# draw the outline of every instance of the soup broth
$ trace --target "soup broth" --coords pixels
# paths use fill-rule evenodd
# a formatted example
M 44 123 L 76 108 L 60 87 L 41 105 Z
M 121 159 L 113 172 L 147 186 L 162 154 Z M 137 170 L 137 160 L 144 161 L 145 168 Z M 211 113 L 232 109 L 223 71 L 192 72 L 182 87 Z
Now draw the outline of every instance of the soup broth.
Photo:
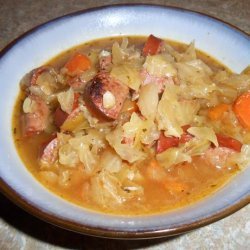
M 234 74 L 223 65 L 208 55 L 195 49 L 193 43 L 187 45 L 151 36 L 149 37 L 115 37 L 92 41 L 70 49 L 53 58 L 44 65 L 30 72 L 21 80 L 19 93 L 13 115 L 13 136 L 17 150 L 24 164 L 40 183 L 54 193 L 67 200 L 83 207 L 105 213 L 128 215 L 137 215 L 161 213 L 191 204 L 211 194 L 227 182 L 231 177 L 248 164 L 249 154 L 248 144 L 250 139 L 249 126 L 238 104 L 242 99 L 247 100 L 250 83 L 249 69 L 240 74 Z

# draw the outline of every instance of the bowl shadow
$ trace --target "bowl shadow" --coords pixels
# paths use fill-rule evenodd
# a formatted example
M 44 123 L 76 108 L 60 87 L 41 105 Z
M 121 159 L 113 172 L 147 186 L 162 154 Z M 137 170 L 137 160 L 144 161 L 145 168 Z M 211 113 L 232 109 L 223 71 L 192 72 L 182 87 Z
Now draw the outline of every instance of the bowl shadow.
M 64 248 L 79 249 L 96 249 L 94 250 L 103 249 L 113 250 L 118 249 L 135 249 L 144 248 L 156 245 L 173 240 L 181 236 L 175 236 L 171 237 L 154 239 L 136 240 L 122 240 L 112 239 L 98 238 L 91 236 L 84 235 L 63 229 L 45 222 L 29 214 L 14 204 L 1 194 L 0 195 L 0 218 L 11 227 L 18 230 L 23 234 L 28 236 L 45 244 L 51 245 Z

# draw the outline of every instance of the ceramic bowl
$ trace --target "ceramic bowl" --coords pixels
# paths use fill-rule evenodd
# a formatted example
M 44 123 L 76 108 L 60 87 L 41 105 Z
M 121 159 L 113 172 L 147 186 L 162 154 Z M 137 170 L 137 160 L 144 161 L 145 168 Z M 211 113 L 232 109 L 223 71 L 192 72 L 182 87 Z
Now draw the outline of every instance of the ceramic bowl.
M 215 57 L 234 71 L 239 72 L 250 63 L 250 39 L 248 35 L 234 27 L 203 14 L 181 9 L 169 7 L 146 5 L 121 5 L 117 6 L 110 6 L 82 11 L 61 17 L 39 26 L 33 29 L 14 41 L 1 52 L 0 59 L 1 96 L 0 101 L 1 122 L 0 127 L 0 181 L 1 191 L 14 202 L 32 214 L 46 221 L 70 230 L 95 236 L 117 238 L 149 238 L 173 235 L 185 232 L 220 219 L 234 212 L 250 202 L 250 167 L 240 173 L 216 193 L 192 205 L 171 212 L 149 216 L 119 216 L 107 215 L 81 208 L 62 199 L 50 192 L 39 183 L 24 166 L 17 153 L 13 141 L 11 129 L 11 121 L 13 108 L 19 89 L 19 82 L 25 73 L 41 65 L 59 53 L 71 47 L 93 39 L 121 35 L 148 35 L 152 33 L 157 36 L 187 43 L 195 40 L 196 47 Z

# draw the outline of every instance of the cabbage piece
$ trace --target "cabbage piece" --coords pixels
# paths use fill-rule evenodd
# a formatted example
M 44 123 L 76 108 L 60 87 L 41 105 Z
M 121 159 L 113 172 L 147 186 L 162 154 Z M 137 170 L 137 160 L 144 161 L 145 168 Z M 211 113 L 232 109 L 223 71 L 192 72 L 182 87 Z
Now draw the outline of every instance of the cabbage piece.
M 199 70 L 205 75 L 211 76 L 213 73 L 213 72 L 210 67 L 201 60 L 200 59 L 196 59 L 196 60 L 187 61 L 186 64 L 192 66 L 198 70 Z
M 71 178 L 71 172 L 68 170 L 60 170 L 59 175 L 58 184 L 62 187 L 66 188 L 70 186 L 71 180 L 70 182 Z
M 217 138 L 213 129 L 208 127 L 191 127 L 186 131 L 192 135 L 193 135 L 199 139 L 201 140 L 205 140 L 210 141 L 217 147 L 218 147 L 218 143 Z
M 71 113 L 61 126 L 61 128 L 60 126 L 61 131 L 68 131 L 75 132 L 90 128 L 90 126 L 87 120 L 84 116 L 83 112 L 79 111 L 81 110 L 77 108 L 72 112 Z
M 103 152 L 100 158 L 100 161 L 102 165 L 102 169 L 104 169 L 110 172 L 111 173 L 116 173 L 120 171 L 122 167 L 122 160 L 119 155 L 117 155 L 113 150 L 109 150 L 109 149 Z
M 52 171 L 39 171 L 39 177 L 44 181 L 51 184 L 56 184 L 58 181 L 58 175 Z
M 174 148 L 170 148 L 161 153 L 156 155 L 156 158 L 159 163 L 165 168 L 168 168 L 176 164 L 187 161 L 187 162 L 191 162 L 192 159 L 191 159 L 190 155 L 182 152 L 184 151 L 180 148 L 178 148 L 172 147 Z
M 209 148 L 211 143 L 207 140 L 200 140 L 195 138 L 179 147 L 176 147 L 170 148 L 161 153 L 156 155 L 156 158 L 161 165 L 165 168 L 169 168 L 173 165 L 183 162 L 191 162 L 192 160 L 192 156 L 202 155 Z
M 69 144 L 65 144 L 59 148 L 59 163 L 63 165 L 65 165 L 69 167 L 73 167 L 76 166 L 77 163 L 79 163 L 79 159 L 77 151 Z
M 242 74 L 233 74 L 229 77 L 223 81 L 221 82 L 223 83 L 236 89 L 237 89 L 239 95 L 249 90 L 250 88 L 250 75 L 244 74 L 244 73 Z
M 136 135 L 142 128 L 143 124 L 143 120 L 139 117 L 137 113 L 133 112 L 130 118 L 130 121 L 126 123 L 122 126 L 123 128 L 123 136 L 126 138 L 134 139 Z
M 181 89 L 182 94 L 184 98 L 204 98 L 209 99 L 210 95 L 209 94 L 216 90 L 218 90 L 217 86 L 211 81 L 210 77 L 210 73 L 209 73 L 207 68 L 201 68 L 201 65 L 194 65 L 196 64 L 191 65 L 187 63 L 176 63 L 179 79 L 181 83 L 180 87 Z
M 30 97 L 26 97 L 23 103 L 23 112 L 26 113 L 35 113 L 37 111 L 38 107 L 37 102 L 31 98 Z
M 194 42 L 191 42 L 184 53 L 182 53 L 180 57 L 179 56 L 178 61 L 182 62 L 186 62 L 189 61 L 194 60 L 196 59 L 196 55 L 195 44 Z
M 142 115 L 148 119 L 154 120 L 156 113 L 159 100 L 158 91 L 158 87 L 154 84 L 148 84 L 141 87 L 140 92 L 138 103 L 137 103 Z
M 156 140 L 160 137 L 159 136 L 160 132 L 158 130 L 156 124 L 152 121 L 154 120 L 143 120 L 139 117 L 137 113 L 133 112 L 131 116 L 130 121 L 126 123 L 122 126 L 123 128 L 123 136 L 127 139 L 132 142 L 134 146 L 140 148 L 140 143 L 147 144 L 151 144 Z
M 64 91 L 58 94 L 57 95 L 58 103 L 59 101 L 62 110 L 69 114 L 71 113 L 73 107 L 74 99 L 74 90 L 73 92 L 72 88 L 70 88 L 66 91 Z
M 163 41 L 164 54 L 165 53 L 167 53 L 176 60 L 178 61 L 181 60 L 182 54 L 177 51 L 170 45 L 165 41 Z
M 147 57 L 145 62 L 143 66 L 146 69 L 149 74 L 159 77 L 171 77 L 176 76 L 177 72 L 177 71 L 173 64 L 169 63 L 163 55 L 159 54 L 158 55 L 148 56 Z
M 96 169 L 99 157 L 98 154 L 99 149 L 104 147 L 105 145 L 101 138 L 97 136 L 101 133 L 98 131 L 93 131 L 87 135 L 80 136 L 80 135 L 76 137 L 69 140 L 69 143 L 75 151 L 77 151 L 79 159 L 84 165 L 84 169 L 87 175 L 88 174 L 92 174 L 94 171 Z
M 116 174 L 117 178 L 123 183 L 127 181 L 127 180 L 135 182 L 135 181 L 140 182 L 144 180 L 144 178 L 138 169 L 137 166 L 133 165 L 129 165 L 123 162 L 121 170 Z
M 122 63 L 123 60 L 125 55 L 124 54 L 123 49 L 121 49 L 118 42 L 115 42 L 112 47 L 112 62 L 114 65 Z
M 71 135 L 62 133 L 57 133 L 57 137 L 59 144 L 59 146 L 61 146 L 67 143 L 68 143 L 69 139 L 73 138 L 72 137 Z
M 167 85 L 158 106 L 157 114 L 156 118 L 158 122 L 158 126 L 159 130 L 165 130 L 165 135 L 168 136 L 168 135 L 173 136 L 180 137 L 183 132 L 181 127 L 188 124 L 192 122 L 200 107 L 198 102 L 194 100 L 187 100 L 179 101 L 177 93 L 178 93 L 178 87 L 173 85 Z
M 155 141 L 159 139 L 160 135 L 160 131 L 158 130 L 157 125 L 152 121 L 154 120 L 145 120 L 143 123 L 142 132 L 141 130 L 140 139 L 141 143 L 148 145 L 152 145 Z
M 181 148 L 181 150 L 191 156 L 196 156 L 204 154 L 205 151 L 209 148 L 211 144 L 210 141 L 206 140 L 202 140 L 194 138 L 194 139 L 191 140 L 185 143 Z
M 248 144 L 244 144 L 241 149 L 241 152 L 239 153 L 232 154 L 227 160 L 227 165 L 235 165 L 235 164 L 241 168 L 242 170 L 250 165 L 250 145 Z
M 131 64 L 125 63 L 121 64 L 123 65 L 119 65 L 113 66 L 113 67 L 111 71 L 111 76 L 117 79 L 130 88 L 136 91 L 138 91 L 139 88 L 141 84 L 141 80 L 140 75 L 138 69 Z
M 118 154 L 122 159 L 127 161 L 131 163 L 133 163 L 140 160 L 144 160 L 146 158 L 146 154 L 140 150 L 136 148 L 132 145 L 127 144 L 123 144 L 122 141 L 124 139 L 122 129 L 120 128 L 118 128 L 116 129 L 108 134 L 107 134 L 106 138 L 109 143 L 111 147 L 113 147 Z
M 223 82 L 229 78 L 230 77 L 230 73 L 228 71 L 224 70 L 221 70 L 217 72 L 213 75 L 213 80 L 217 83 Z
M 80 109 L 83 113 L 84 116 L 87 120 L 91 128 L 92 126 L 92 128 L 96 127 L 99 121 L 96 117 L 92 116 L 90 112 L 88 110 L 85 105 L 81 104 L 80 105 Z
M 122 39 L 121 45 L 117 42 L 114 43 L 112 47 L 112 61 L 113 65 L 118 65 L 124 63 L 124 61 L 129 61 L 136 65 L 142 65 L 143 58 L 139 55 L 141 54 L 139 49 L 136 49 L 134 45 L 130 46 L 129 47 L 128 37 L 127 39 L 126 37 Z
M 195 49 L 195 45 L 194 42 L 191 42 L 187 48 L 184 53 L 180 53 L 177 51 L 165 41 L 164 40 L 164 45 L 163 45 L 165 52 L 170 53 L 168 54 L 174 57 L 177 62 L 184 62 L 192 60 L 195 60 L 197 58 Z
M 96 167 L 98 160 L 98 156 L 92 152 L 91 153 L 90 145 L 84 143 L 84 141 L 82 137 L 78 137 L 80 138 L 74 138 L 70 139 L 69 143 L 74 150 L 77 151 L 80 162 L 82 162 L 84 165 L 84 169 L 86 173 L 87 174 L 89 175 L 93 173 L 96 168 Z
M 56 92 L 61 86 L 61 82 L 59 82 L 59 76 L 54 69 L 50 68 L 49 70 L 46 70 L 39 75 L 38 76 L 36 82 L 36 84 L 41 90 L 45 95 L 50 95 Z
M 91 67 L 91 68 L 87 70 L 82 72 L 80 76 L 80 78 L 81 82 L 86 83 L 92 79 L 93 79 L 96 74 L 97 74 L 97 70 L 95 68 Z M 81 91 L 83 87 L 81 87 L 80 86 L 79 91 Z M 92 65 L 96 65 L 93 63 L 92 61 Z M 74 89 L 77 89 L 75 86 Z M 91 61 L 91 58 L 90 59 Z
M 98 154 L 98 153 L 101 149 L 105 148 L 106 144 L 105 139 L 105 134 L 100 131 L 96 129 L 88 129 L 87 131 L 87 135 L 85 135 L 81 137 L 82 141 L 83 142 L 88 145 L 91 145 L 91 152 Z
M 109 207 L 113 208 L 120 205 L 132 196 L 130 194 L 122 189 L 122 185 L 118 178 L 117 178 L 112 174 L 108 171 L 102 170 L 101 172 L 96 175 L 92 178 L 91 177 L 90 188 L 90 198 L 95 202 L 103 207 Z

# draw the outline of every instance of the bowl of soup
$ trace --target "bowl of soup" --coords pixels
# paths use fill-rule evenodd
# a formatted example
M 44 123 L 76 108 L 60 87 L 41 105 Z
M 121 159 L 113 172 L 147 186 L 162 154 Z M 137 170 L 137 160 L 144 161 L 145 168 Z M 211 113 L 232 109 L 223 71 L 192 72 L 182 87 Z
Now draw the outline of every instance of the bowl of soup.
M 32 214 L 48 222 L 80 233 L 103 237 L 120 238 L 151 238 L 179 234 L 225 217 L 249 203 L 250 151 L 250 40 L 248 35 L 229 25 L 202 14 L 181 9 L 149 5 L 119 5 L 87 10 L 58 18 L 31 30 L 11 44 L 1 52 L 0 65 L 2 95 L 0 108 L 2 113 L 0 163 L 1 191 L 9 198 Z

